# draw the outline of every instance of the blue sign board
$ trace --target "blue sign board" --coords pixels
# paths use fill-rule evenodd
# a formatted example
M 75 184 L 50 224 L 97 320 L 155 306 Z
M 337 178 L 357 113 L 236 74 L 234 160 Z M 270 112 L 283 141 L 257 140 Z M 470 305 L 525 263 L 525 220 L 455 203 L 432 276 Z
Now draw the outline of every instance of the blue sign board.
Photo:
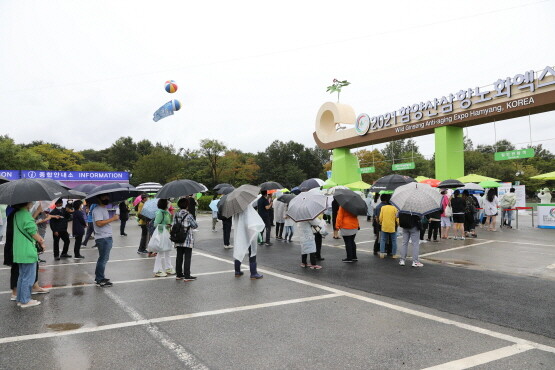
M 13 171 L 16 172 L 20 172 L 22 178 L 44 178 L 62 181 L 115 181 L 113 182 L 122 181 L 129 181 L 129 173 L 127 172 L 90 171 L 44 171 L 24 170 L 22 171 Z
M 9 180 L 15 180 L 20 179 L 20 171 L 16 170 L 0 170 L 0 176 L 2 176 L 8 179 Z

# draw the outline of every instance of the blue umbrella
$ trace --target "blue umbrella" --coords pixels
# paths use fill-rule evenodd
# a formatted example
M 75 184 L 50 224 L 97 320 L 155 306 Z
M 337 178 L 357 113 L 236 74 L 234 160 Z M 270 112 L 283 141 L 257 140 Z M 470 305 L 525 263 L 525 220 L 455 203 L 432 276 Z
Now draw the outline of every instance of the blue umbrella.
M 215 199 L 217 200 L 212 200 L 209 205 L 209 207 L 212 211 L 217 212 L 218 212 L 218 206 L 217 206 L 220 201 L 220 199 Z
M 144 203 L 143 207 L 140 214 L 150 219 L 154 219 L 155 217 L 156 212 L 158 208 L 157 204 L 159 199 L 155 198 L 154 199 L 150 199 Z

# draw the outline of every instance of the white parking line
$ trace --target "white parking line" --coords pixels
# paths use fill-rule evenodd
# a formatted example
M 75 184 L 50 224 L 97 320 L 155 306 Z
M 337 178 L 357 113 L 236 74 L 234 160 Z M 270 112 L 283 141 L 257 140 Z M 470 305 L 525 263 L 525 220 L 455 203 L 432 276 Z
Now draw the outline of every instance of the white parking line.
M 140 279 L 113 281 L 114 284 L 123 284 L 158 280 L 158 281 L 170 279 L 175 279 L 175 276 L 168 276 L 166 277 L 156 277 Z M 96 286 L 96 283 L 82 283 L 84 284 L 68 285 L 52 287 L 48 287 L 48 285 L 44 286 L 46 289 L 51 290 L 63 289 L 78 288 Z M 222 270 L 224 271 L 219 271 L 203 273 L 196 273 L 195 276 L 203 276 L 219 274 L 230 273 L 234 273 L 234 270 Z M 7 294 L 11 293 L 11 289 L 7 291 L 1 291 L 0 294 Z M 243 269 L 244 271 L 248 271 L 248 269 Z
M 486 329 L 472 325 L 463 323 L 453 320 L 415 310 L 364 296 L 355 294 L 338 289 L 292 277 L 262 269 L 258 269 L 263 273 L 301 284 L 321 289 L 333 293 L 363 301 L 404 313 L 438 322 L 448 325 L 452 325 L 459 328 L 511 342 L 516 344 L 527 345 L 546 352 L 555 353 L 555 347 L 545 345 L 520 338 Z M 198 255 L 232 264 L 235 262 L 211 255 L 206 253 L 198 252 Z
M 466 369 L 498 360 L 533 349 L 533 347 L 528 345 L 514 344 L 516 345 L 509 346 L 472 356 L 435 366 L 424 369 L 425 370 L 439 370 L 462 369 Z
M 26 341 L 31 340 L 48 338 L 65 336 L 109 330 L 166 322 L 188 319 L 198 317 L 202 317 L 237 312 L 256 309 L 286 305 L 339 297 L 340 293 L 328 294 L 273 302 L 229 308 L 194 313 L 163 317 L 151 319 L 145 319 L 87 328 L 83 328 L 61 332 L 49 332 L 10 337 L 0 338 L 0 344 Z
M 458 247 L 451 248 L 423 254 L 420 255 L 420 257 L 424 257 L 433 255 L 446 252 L 457 250 L 464 249 L 476 246 L 487 244 L 494 242 L 495 241 L 490 240 L 488 241 L 471 244 Z

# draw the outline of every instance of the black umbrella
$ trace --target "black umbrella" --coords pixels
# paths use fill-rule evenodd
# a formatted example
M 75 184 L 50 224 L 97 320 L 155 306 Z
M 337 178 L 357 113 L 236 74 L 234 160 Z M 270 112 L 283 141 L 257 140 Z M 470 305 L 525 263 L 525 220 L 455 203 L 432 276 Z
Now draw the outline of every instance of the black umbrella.
M 321 180 L 316 178 L 312 178 L 302 182 L 299 186 L 299 188 L 301 192 L 305 192 L 310 190 L 314 188 L 320 188 L 324 183 L 325 182 Z
M 158 192 L 155 197 L 161 199 L 177 198 L 182 197 L 189 195 L 206 191 L 206 187 L 193 180 L 184 179 L 182 180 L 176 180 L 164 185 Z
M 442 181 L 438 186 L 438 188 L 456 188 L 463 187 L 466 185 L 465 184 L 458 180 L 454 179 L 449 179 Z
M 232 192 L 235 188 L 232 186 L 228 186 L 224 187 L 220 187 L 217 191 L 218 194 L 228 194 Z
M 217 185 L 212 189 L 216 191 L 222 188 L 227 187 L 234 187 L 230 184 L 226 183 L 221 183 Z
M 141 194 L 143 192 L 136 190 L 137 189 L 130 184 L 124 183 L 110 183 L 98 186 L 92 193 L 87 194 L 87 198 L 86 198 L 89 203 L 93 203 L 98 202 L 98 196 L 104 194 L 108 194 L 110 197 L 110 202 L 113 203 L 123 201 L 131 197 L 135 197 Z
M 388 175 L 381 178 L 376 181 L 370 189 L 370 192 L 377 192 L 385 190 L 392 191 L 398 187 L 415 181 L 414 179 L 408 176 L 404 176 L 396 174 L 391 174 L 393 175 Z
M 88 194 L 93 192 L 97 187 L 97 185 L 91 184 L 81 184 L 71 189 L 73 190 L 81 192 Z
M 270 190 L 274 190 L 283 189 L 284 187 L 280 184 L 276 182 L 270 181 L 260 184 L 259 186 L 261 190 L 266 190 L 266 191 Z
M 61 182 L 60 181 L 46 178 L 42 178 L 44 179 L 36 179 L 36 180 L 45 182 L 59 186 L 67 190 L 71 189 L 72 188 L 68 186 Z
M 285 194 L 277 198 L 277 200 L 284 203 L 289 204 L 289 203 L 292 199 L 296 197 L 296 195 L 294 194 Z
M 335 200 L 339 203 L 339 205 L 349 212 L 355 215 L 367 215 L 367 206 L 366 202 L 362 199 L 360 195 L 349 189 L 336 189 L 333 196 Z
M 7 204 L 11 205 L 30 202 L 32 201 L 51 200 L 57 199 L 67 194 L 67 191 L 63 188 L 51 182 L 35 179 L 24 178 L 22 179 L 11 181 L 0 185 L 0 204 Z
M 2 176 L 0 176 L 0 184 L 7 182 L 11 181 L 10 180 Z

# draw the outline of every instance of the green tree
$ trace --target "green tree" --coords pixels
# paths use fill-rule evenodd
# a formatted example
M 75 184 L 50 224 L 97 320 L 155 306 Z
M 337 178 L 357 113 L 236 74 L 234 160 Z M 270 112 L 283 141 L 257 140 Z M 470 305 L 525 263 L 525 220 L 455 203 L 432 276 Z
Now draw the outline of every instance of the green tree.
M 98 150 L 90 149 L 86 149 L 79 152 L 82 155 L 83 159 L 83 163 L 88 162 L 103 162 L 108 163 L 108 155 L 109 151 L 108 149 Z
M 79 163 L 83 160 L 83 156 L 81 154 L 70 149 L 61 149 L 49 144 L 41 144 L 28 149 L 40 155 L 47 164 L 49 170 L 73 171 L 77 171 L 81 170 L 81 166 Z
M 210 180 L 209 185 L 214 186 L 220 182 L 220 176 L 224 168 L 223 164 L 226 164 L 221 160 L 227 148 L 225 144 L 217 140 L 203 139 L 200 143 L 200 153 L 204 158 L 209 168 L 210 174 Z
M 48 165 L 41 155 L 29 149 L 16 144 L 13 139 L 7 136 L 0 136 L 0 151 L 1 165 L 3 169 L 18 170 L 48 170 Z
M 163 184 L 178 179 L 183 178 L 184 168 L 184 159 L 176 154 L 171 154 L 161 150 L 154 150 L 152 153 L 141 157 L 135 164 L 133 171 L 132 183 L 135 185 L 146 182 L 157 182 Z
M 112 167 L 108 164 L 104 162 L 101 162 L 91 161 L 89 162 L 84 162 L 81 166 L 82 170 L 85 171 L 115 171 L 113 167 Z
M 121 137 L 115 141 L 109 149 L 108 156 L 108 161 L 110 165 L 114 168 L 119 171 L 128 171 L 132 169 L 134 164 L 138 160 L 139 156 L 137 149 L 137 145 L 133 141 L 132 137 Z
M 222 164 L 223 169 L 220 175 L 220 182 L 229 183 L 235 186 L 239 186 L 246 183 L 253 183 L 257 178 L 260 168 L 256 162 L 256 157 L 250 153 L 243 153 L 237 150 L 228 150 L 222 158 L 223 166 Z

